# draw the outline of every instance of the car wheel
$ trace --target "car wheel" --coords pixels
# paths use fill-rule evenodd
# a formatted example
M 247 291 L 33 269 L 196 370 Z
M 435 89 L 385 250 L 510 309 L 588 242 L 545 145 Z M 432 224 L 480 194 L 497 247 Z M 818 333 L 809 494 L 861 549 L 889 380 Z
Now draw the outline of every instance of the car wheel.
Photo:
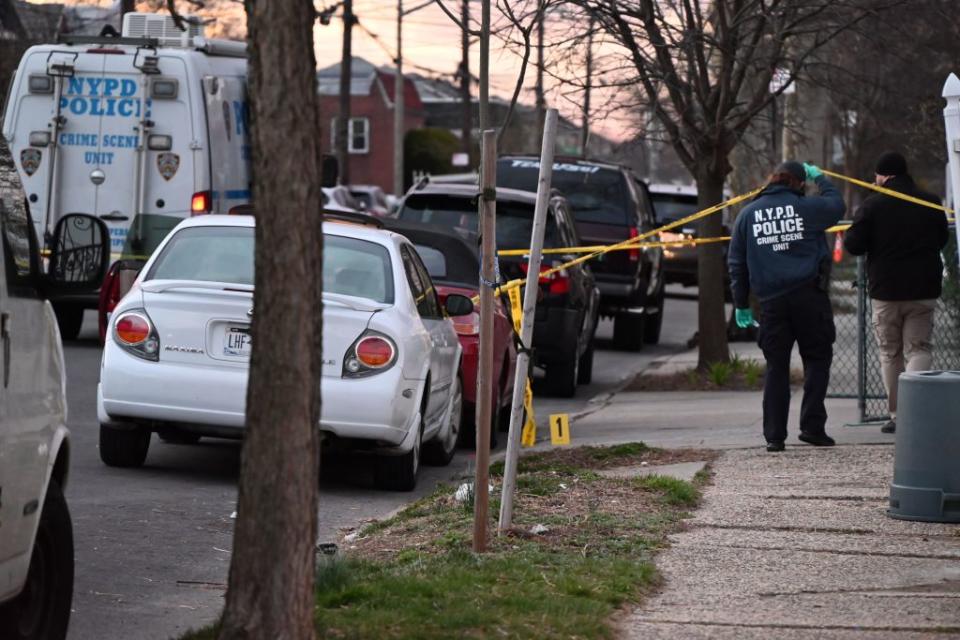
M 376 461 L 374 481 L 377 488 L 385 490 L 398 491 L 411 491 L 415 488 L 421 453 L 423 429 L 422 420 L 418 432 L 411 450 L 401 455 L 395 456 L 383 456 Z
M 72 527 L 69 511 L 59 483 L 51 478 L 41 515 L 26 582 L 22 592 L 12 601 L 0 607 L 0 637 L 13 640 L 32 640 L 61 639 L 66 636 L 71 610 L 74 570 L 74 555 Z
M 184 444 L 186 445 L 199 443 L 201 436 L 197 434 L 176 430 L 159 431 L 158 433 L 160 440 L 169 444 Z
M 476 448 L 476 404 L 464 402 L 463 407 L 458 447 L 466 449 L 473 450 Z M 492 420 L 490 438 L 490 449 L 497 447 L 500 416 L 500 412 L 495 412 L 492 416 Z
M 547 365 L 546 369 L 545 384 L 546 390 L 549 395 L 557 397 L 569 398 L 574 396 L 576 391 L 577 382 L 579 378 L 579 366 L 580 358 L 576 355 L 569 361 L 556 363 Z M 578 346 L 575 353 L 579 351 Z
M 592 339 L 589 345 L 580 359 L 577 379 L 577 383 L 581 385 L 589 385 L 592 381 L 592 373 L 595 347 Z
M 614 332 L 613 340 L 615 348 L 628 351 L 638 351 L 642 349 L 644 334 L 644 315 L 639 313 L 617 313 L 614 319 Z
M 62 340 L 76 340 L 81 330 L 83 321 L 84 312 L 84 308 L 81 306 L 69 304 L 58 303 L 53 305 L 57 321 Z
M 462 411 L 462 390 L 460 380 L 458 376 L 454 382 L 453 388 L 451 392 L 451 401 L 449 411 L 449 424 L 446 430 L 441 430 L 436 439 L 424 445 L 423 456 L 424 463 L 435 466 L 445 466 L 449 464 L 455 455 L 461 429 Z
M 106 465 L 114 467 L 139 467 L 145 462 L 150 442 L 151 432 L 143 428 L 119 428 L 108 425 L 100 424 L 99 449 L 101 459 Z
M 649 315 L 645 318 L 643 329 L 643 340 L 645 344 L 657 344 L 659 343 L 664 314 L 665 292 L 662 287 L 657 299 L 657 313 Z

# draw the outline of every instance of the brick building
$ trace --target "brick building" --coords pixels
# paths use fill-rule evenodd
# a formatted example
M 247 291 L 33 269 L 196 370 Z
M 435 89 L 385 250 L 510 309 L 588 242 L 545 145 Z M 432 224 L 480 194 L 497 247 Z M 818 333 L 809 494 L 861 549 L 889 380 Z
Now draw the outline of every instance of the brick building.
M 392 193 L 394 170 L 394 97 L 395 75 L 391 69 L 378 68 L 362 58 L 354 57 L 351 66 L 351 116 L 348 128 L 350 137 L 349 147 L 350 176 L 352 184 L 370 184 L 379 186 L 387 193 Z M 334 154 L 335 123 L 339 113 L 339 87 L 340 63 L 322 69 L 317 72 L 320 107 L 322 115 L 321 130 L 324 150 Z M 406 77 L 404 85 L 405 132 L 423 127 L 425 122 L 422 103 L 412 80 Z

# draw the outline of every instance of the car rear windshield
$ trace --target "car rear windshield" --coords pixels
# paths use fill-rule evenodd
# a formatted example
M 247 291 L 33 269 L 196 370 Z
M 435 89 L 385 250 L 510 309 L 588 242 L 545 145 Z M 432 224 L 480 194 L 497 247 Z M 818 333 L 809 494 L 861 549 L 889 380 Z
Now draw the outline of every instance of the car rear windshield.
M 471 244 L 478 240 L 478 216 L 476 198 L 460 196 L 425 194 L 408 196 L 399 214 L 400 220 L 420 223 L 455 232 Z M 496 223 L 497 247 L 501 249 L 529 248 L 532 229 L 533 213 L 533 204 L 498 201 Z M 561 246 L 555 220 L 551 214 L 547 220 L 544 241 L 544 247 L 557 247 Z
M 626 180 L 620 171 L 590 164 L 555 162 L 550 185 L 563 193 L 570 204 L 577 222 L 596 223 L 616 225 L 636 225 L 628 207 L 630 201 Z M 536 191 L 539 177 L 539 160 L 509 159 L 498 160 L 497 186 L 528 191 Z
M 158 256 L 146 278 L 202 281 L 249 285 L 254 285 L 254 229 L 250 227 L 193 227 L 180 230 L 172 237 Z M 347 237 L 325 234 L 323 257 L 323 291 L 365 298 L 390 305 L 394 298 L 392 270 L 389 253 L 385 247 L 371 242 Z
M 689 196 L 651 193 L 651 197 L 657 218 L 661 222 L 671 222 L 696 213 L 699 209 L 696 196 Z

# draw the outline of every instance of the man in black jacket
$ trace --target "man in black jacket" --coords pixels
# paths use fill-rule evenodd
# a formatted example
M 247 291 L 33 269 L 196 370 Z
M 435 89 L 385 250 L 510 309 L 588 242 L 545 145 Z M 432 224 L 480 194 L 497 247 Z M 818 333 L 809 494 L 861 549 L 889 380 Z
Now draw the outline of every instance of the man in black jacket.
M 873 312 L 873 324 L 880 352 L 884 383 L 887 391 L 890 421 L 881 428 L 884 433 L 894 433 L 896 428 L 897 384 L 899 375 L 904 371 L 920 371 L 930 369 L 932 361 L 931 342 L 934 309 L 941 293 L 943 264 L 939 253 L 949 241 L 947 222 L 943 212 L 883 194 L 877 193 L 867 198 L 862 204 L 844 240 L 845 250 L 854 255 L 866 254 L 869 289 Z M 939 198 L 918 188 L 908 173 L 906 160 L 900 153 L 890 152 L 880 157 L 876 169 L 877 185 L 940 205 Z

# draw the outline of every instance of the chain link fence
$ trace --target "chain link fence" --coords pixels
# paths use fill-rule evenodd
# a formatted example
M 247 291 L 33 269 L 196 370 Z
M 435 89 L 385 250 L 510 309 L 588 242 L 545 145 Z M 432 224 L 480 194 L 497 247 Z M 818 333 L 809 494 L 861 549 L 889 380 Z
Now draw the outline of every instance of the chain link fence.
M 857 399 L 861 422 L 885 421 L 888 417 L 887 397 L 883 382 L 878 349 L 872 325 L 871 303 L 867 290 L 865 264 L 863 259 L 845 255 L 840 263 L 834 265 L 831 276 L 830 294 L 833 307 L 837 338 L 835 344 L 828 397 Z M 934 317 L 934 328 L 932 340 L 934 353 L 933 368 L 939 370 L 960 370 L 960 273 L 958 269 L 956 235 L 951 231 L 951 239 L 943 254 L 945 269 L 942 294 Z

